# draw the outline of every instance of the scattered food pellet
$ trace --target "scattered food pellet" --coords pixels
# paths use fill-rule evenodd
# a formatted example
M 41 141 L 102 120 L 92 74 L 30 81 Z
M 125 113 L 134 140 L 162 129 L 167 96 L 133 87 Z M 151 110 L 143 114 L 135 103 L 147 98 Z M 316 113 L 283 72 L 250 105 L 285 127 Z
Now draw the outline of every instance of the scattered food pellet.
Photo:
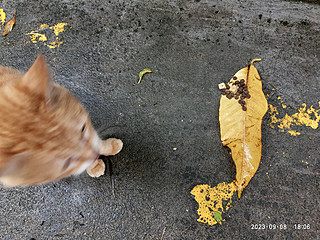
M 225 89 L 226 89 L 226 84 L 224 83 L 220 83 L 218 86 L 220 90 Z M 230 88 L 230 87 L 229 86 L 229 88 Z
M 247 110 L 246 103 L 245 99 L 247 99 L 251 98 L 251 95 L 249 94 L 245 79 L 236 80 L 237 78 L 235 75 L 232 79 L 237 81 L 233 81 L 229 82 L 231 85 L 231 86 L 227 83 L 228 84 L 221 83 L 218 85 L 222 95 L 227 95 L 225 96 L 229 99 L 235 98 L 237 101 L 240 97 L 240 99 L 238 102 L 241 106 L 243 111 L 245 111 Z

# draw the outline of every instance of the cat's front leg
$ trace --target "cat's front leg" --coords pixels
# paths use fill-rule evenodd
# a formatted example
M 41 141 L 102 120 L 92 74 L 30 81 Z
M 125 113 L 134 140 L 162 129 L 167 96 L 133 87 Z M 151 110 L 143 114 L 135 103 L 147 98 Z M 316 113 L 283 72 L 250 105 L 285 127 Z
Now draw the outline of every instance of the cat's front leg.
M 102 159 L 98 159 L 94 161 L 93 164 L 90 165 L 86 170 L 86 171 L 90 177 L 99 177 L 103 175 L 105 171 L 105 164 Z
M 123 146 L 123 142 L 119 139 L 114 138 L 110 138 L 106 140 L 100 140 L 99 145 L 99 154 L 102 155 L 106 156 L 115 155 L 120 152 Z
M 106 140 L 99 140 L 99 154 L 102 155 L 106 156 L 115 155 L 120 152 L 123 146 L 123 142 L 119 139 L 114 138 L 110 138 Z M 89 176 L 94 177 L 98 177 L 104 174 L 105 170 L 105 165 L 102 159 L 97 159 L 93 164 L 86 169 L 87 172 Z

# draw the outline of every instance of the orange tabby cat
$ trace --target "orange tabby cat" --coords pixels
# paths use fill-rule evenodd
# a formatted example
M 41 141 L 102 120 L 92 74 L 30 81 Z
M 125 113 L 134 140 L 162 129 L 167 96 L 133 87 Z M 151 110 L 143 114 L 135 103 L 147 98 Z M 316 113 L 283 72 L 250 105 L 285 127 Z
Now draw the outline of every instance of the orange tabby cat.
M 11 68 L 0 66 L 0 182 L 7 186 L 17 186 L 44 183 L 57 180 L 72 174 L 78 174 L 85 170 L 98 159 L 99 155 L 115 155 L 122 149 L 122 140 L 111 138 L 105 141 L 100 140 L 92 125 L 87 112 L 75 98 L 64 88 L 50 81 L 49 71 L 43 56 L 39 56 L 27 73 L 23 74 Z

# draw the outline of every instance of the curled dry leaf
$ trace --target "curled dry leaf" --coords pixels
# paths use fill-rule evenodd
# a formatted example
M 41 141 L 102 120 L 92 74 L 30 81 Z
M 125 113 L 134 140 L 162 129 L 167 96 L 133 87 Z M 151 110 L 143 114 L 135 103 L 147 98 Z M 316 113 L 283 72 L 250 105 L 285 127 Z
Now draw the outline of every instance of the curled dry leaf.
M 147 69 L 143 69 L 139 74 L 139 79 L 138 83 L 139 85 L 141 81 L 143 76 L 144 76 L 144 74 L 148 73 L 152 73 L 152 71 L 150 69 L 146 68 Z
M 4 36 L 8 34 L 13 28 L 14 24 L 15 26 L 16 18 L 16 11 L 14 14 L 14 17 L 8 21 L 5 25 L 3 29 L 3 33 L 2 36 Z
M 260 59 L 254 59 L 249 66 L 238 71 L 226 86 L 226 89 L 222 90 L 222 94 L 220 101 L 219 117 L 222 145 L 231 148 L 232 156 L 236 166 L 236 176 L 235 183 L 237 187 L 238 197 L 240 198 L 242 192 L 256 172 L 260 163 L 262 146 L 261 139 L 261 127 L 262 119 L 266 112 L 268 107 L 266 98 L 262 90 L 262 85 L 260 77 L 257 70 L 253 65 L 253 62 L 262 60 Z

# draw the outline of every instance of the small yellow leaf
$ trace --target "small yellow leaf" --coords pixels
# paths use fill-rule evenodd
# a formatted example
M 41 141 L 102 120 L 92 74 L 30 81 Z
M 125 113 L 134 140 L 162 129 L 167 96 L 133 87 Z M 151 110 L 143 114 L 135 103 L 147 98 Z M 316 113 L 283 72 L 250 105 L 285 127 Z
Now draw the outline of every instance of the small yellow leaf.
M 14 17 L 8 21 L 5 25 L 3 29 L 3 33 L 2 36 L 4 36 L 8 34 L 13 28 L 15 24 L 16 20 L 16 11 L 14 14 Z
M 144 76 L 144 74 L 153 72 L 149 69 L 147 68 L 143 70 L 139 73 L 139 79 L 138 83 L 139 85 L 141 81 L 143 76 Z
M 259 61 L 262 59 L 254 59 L 249 66 L 238 71 L 228 83 L 229 90 L 222 90 L 223 94 L 220 101 L 219 117 L 221 136 L 221 140 L 223 144 L 231 149 L 233 159 L 236 166 L 236 176 L 235 183 L 237 187 L 238 197 L 240 198 L 242 192 L 256 172 L 260 163 L 262 146 L 261 139 L 261 127 L 262 119 L 268 108 L 267 101 L 263 92 L 261 80 L 257 70 L 253 65 L 253 61 Z

